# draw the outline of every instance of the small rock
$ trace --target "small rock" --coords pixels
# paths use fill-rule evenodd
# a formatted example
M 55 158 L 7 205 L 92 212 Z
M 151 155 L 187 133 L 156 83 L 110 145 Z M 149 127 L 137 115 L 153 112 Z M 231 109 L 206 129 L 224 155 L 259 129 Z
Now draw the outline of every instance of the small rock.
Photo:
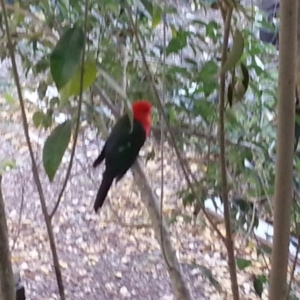
M 22 270 L 24 270 L 28 269 L 28 264 L 26 262 L 22 262 L 20 266 L 21 271 Z
M 191 273 L 191 274 L 195 276 L 195 275 L 199 275 L 201 273 L 200 269 L 196 268 L 192 270 Z
M 120 289 L 120 294 L 124 297 L 130 297 L 131 295 L 126 286 L 122 286 Z
M 129 258 L 125 256 L 123 256 L 121 260 L 122 263 L 124 264 L 128 264 L 129 260 Z
M 174 300 L 174 296 L 170 294 L 171 295 L 164 295 L 164 296 L 159 299 L 161 300 Z
M 105 288 L 109 291 L 111 292 L 115 290 L 115 286 L 113 282 L 109 282 L 105 283 Z

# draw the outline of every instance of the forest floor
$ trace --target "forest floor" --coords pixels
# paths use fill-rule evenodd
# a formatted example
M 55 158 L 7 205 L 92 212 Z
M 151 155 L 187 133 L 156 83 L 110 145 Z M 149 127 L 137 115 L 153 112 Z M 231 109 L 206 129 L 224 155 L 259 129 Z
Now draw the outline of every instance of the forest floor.
M 80 135 L 73 168 L 63 199 L 53 220 L 54 231 L 67 295 L 67 299 L 120 299 L 124 298 L 135 299 L 173 299 L 171 285 L 158 244 L 154 237 L 153 231 L 149 226 L 149 220 L 130 173 L 111 190 L 110 201 L 106 202 L 99 215 L 95 214 L 92 208 L 95 195 L 101 179 L 102 167 L 94 171 L 91 166 L 99 151 L 101 142 L 90 130 L 86 129 Z M 7 120 L 7 125 L 0 124 L 0 158 L 16 160 L 17 167 L 5 173 L 3 180 L 3 188 L 11 239 L 13 262 L 20 268 L 28 299 L 57 299 L 57 289 L 48 238 L 37 191 L 32 174 L 29 154 L 22 130 L 21 121 L 16 111 L 10 116 L 2 109 L 1 120 Z M 200 216 L 196 225 L 186 221 L 184 217 L 178 216 L 176 221 L 169 225 L 169 232 L 184 273 L 196 299 L 230 299 L 230 283 L 226 258 L 226 249 L 209 226 L 204 226 L 204 219 Z M 192 216 L 191 209 L 184 209 L 176 191 L 185 186 L 176 161 L 171 153 L 167 150 L 165 159 L 164 200 L 164 214 L 169 217 L 180 212 L 185 216 Z M 43 186 L 49 211 L 53 208 L 64 178 L 68 159 L 65 159 L 53 183 L 50 184 L 44 172 L 40 158 L 46 134 L 31 128 L 31 137 L 36 154 Z M 256 267 L 250 268 L 245 272 L 239 272 L 239 281 L 242 299 L 256 299 L 251 282 L 252 272 L 258 274 L 263 271 L 263 261 L 259 258 Z M 161 162 L 157 152 L 157 158 L 148 162 L 144 169 L 153 189 L 159 196 L 160 184 L 159 172 Z M 244 245 L 237 251 L 243 258 L 256 259 L 254 251 Z M 209 280 L 209 276 L 203 272 L 203 267 L 210 269 L 214 279 L 220 283 L 220 294 Z M 153 144 L 150 140 L 144 150 L 144 154 L 152 148 Z M 224 232 L 223 224 L 218 227 Z M 238 239 L 237 245 L 243 242 Z

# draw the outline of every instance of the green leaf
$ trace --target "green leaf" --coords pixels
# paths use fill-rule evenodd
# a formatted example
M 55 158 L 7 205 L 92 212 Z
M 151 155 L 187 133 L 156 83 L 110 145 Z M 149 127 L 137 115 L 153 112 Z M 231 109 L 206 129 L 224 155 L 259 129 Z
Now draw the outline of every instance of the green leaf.
M 272 248 L 266 245 L 261 245 L 257 250 L 257 256 L 264 255 L 264 254 L 271 255 L 272 251 Z
M 227 99 L 230 106 L 231 107 L 233 103 L 233 90 L 232 83 L 230 82 L 227 88 Z
M 249 75 L 247 67 L 246 68 L 245 64 L 241 63 L 240 65 L 242 73 L 239 77 L 236 78 L 236 81 L 234 87 L 234 92 L 233 101 L 230 106 L 231 106 L 236 103 L 240 102 L 243 100 L 248 88 L 249 84 Z
M 67 98 L 74 95 L 79 95 L 80 91 L 81 68 L 81 65 L 78 65 L 77 69 L 74 75 L 70 81 L 60 90 L 60 94 L 62 98 Z M 96 78 L 96 73 L 97 73 L 95 60 L 91 58 L 87 58 L 84 64 L 83 85 L 83 92 L 87 89 L 92 85 Z
M 49 102 L 50 108 L 52 108 L 53 110 L 54 107 L 59 105 L 59 98 L 57 97 L 53 97 Z
M 242 125 L 238 120 L 234 112 L 230 110 L 226 110 L 225 112 L 226 120 L 228 123 L 227 127 L 228 126 L 230 126 L 230 127 L 235 129 L 236 131 L 238 128 L 243 129 L 243 126 Z
M 147 164 L 147 162 L 151 160 L 154 160 L 155 156 L 155 152 L 153 148 L 151 151 L 147 153 L 145 161 L 146 166 Z
M 215 110 L 216 112 L 216 107 L 214 104 L 207 100 L 201 100 L 196 102 L 195 103 L 195 112 L 203 118 L 205 122 L 209 123 L 210 121 L 214 116 Z
M 201 79 L 203 81 L 207 79 L 212 80 L 210 79 L 214 79 L 216 81 L 217 81 L 215 77 L 217 73 L 218 69 L 218 67 L 215 61 L 214 60 L 210 60 L 206 62 L 205 62 L 200 71 L 199 76 Z
M 3 94 L 5 100 L 8 104 L 12 104 L 15 100 L 10 94 L 6 93 L 4 93 L 4 96 Z
M 34 65 L 32 69 L 33 69 L 33 73 L 36 75 L 47 70 L 49 67 L 49 57 L 50 56 L 46 55 L 44 56 Z
M 44 99 L 45 96 L 47 91 L 48 87 L 47 83 L 45 81 L 41 81 L 39 84 L 38 88 L 37 89 L 38 95 L 40 100 Z
M 239 269 L 239 270 L 243 270 L 249 266 L 253 265 L 251 264 L 253 263 L 249 260 L 248 260 L 241 258 L 236 258 L 236 262 L 237 266 Z
M 141 1 L 145 8 L 149 13 L 151 15 L 152 15 L 153 7 L 153 5 L 151 1 L 147 0 L 141 0 Z
M 217 42 L 220 38 L 220 26 L 217 22 L 213 21 L 210 21 L 206 26 L 206 34 L 205 32 L 206 37 L 209 37 L 213 42 Z
M 43 122 L 45 116 L 43 112 L 41 111 L 37 111 L 33 114 L 32 119 L 35 126 L 36 127 L 38 128 Z
M 245 93 L 247 91 L 249 84 L 249 72 L 247 66 L 243 63 L 241 63 L 240 66 L 242 71 L 243 77 L 243 82 L 242 80 L 245 89 Z
M 7 160 L 3 161 L 0 161 L 0 175 L 2 175 L 6 172 L 5 171 L 11 170 L 9 169 L 14 169 L 16 166 L 16 164 L 15 160 Z
M 189 192 L 188 192 L 184 193 L 184 194 L 182 198 L 183 206 L 185 207 L 192 204 L 195 200 L 195 198 L 193 194 Z
M 58 90 L 59 90 L 67 84 L 73 76 L 80 62 L 82 52 L 84 44 L 84 34 L 82 28 L 77 26 L 72 27 L 74 28 L 67 29 L 56 45 L 50 56 L 50 64 L 51 74 L 54 81 Z
M 234 104 L 235 104 L 242 101 L 244 98 L 244 96 L 246 92 L 243 82 L 238 78 L 237 82 L 235 83 L 234 92 Z
M 24 20 L 25 19 L 25 15 L 20 12 L 20 5 L 17 1 L 16 3 L 12 2 L 14 5 L 14 11 L 13 18 L 16 25 L 20 25 Z M 10 3 L 9 1 L 8 3 Z
M 241 57 L 243 53 L 244 49 L 244 39 L 242 33 L 238 30 L 236 30 L 233 42 L 233 45 L 231 50 L 228 55 L 227 59 L 225 63 L 221 69 L 221 73 L 223 73 L 230 70 L 237 64 Z
M 47 112 L 48 113 L 44 114 L 42 125 L 45 129 L 46 129 L 50 127 L 51 127 L 52 123 L 52 119 L 53 111 L 50 107 L 48 110 L 47 108 Z
M 258 275 L 260 276 L 255 276 L 253 280 L 253 286 L 255 291 L 257 295 L 261 298 L 263 290 L 263 286 L 267 281 L 267 280 L 266 276 L 262 275 Z
M 168 120 L 170 125 L 174 124 L 176 119 L 175 112 L 174 108 L 173 107 L 169 107 L 167 111 Z
M 172 53 L 177 53 L 187 45 L 187 42 L 188 32 L 185 31 L 180 29 L 180 30 L 177 31 L 176 36 L 172 38 L 168 45 L 166 49 L 166 54 L 167 56 Z
M 176 28 L 175 29 L 174 25 L 169 25 L 171 30 L 172 38 L 176 37 L 177 33 Z
M 58 125 L 51 133 L 48 137 L 45 143 L 43 150 L 43 162 L 44 168 L 48 177 L 50 181 L 52 181 L 58 169 L 68 145 L 70 140 L 71 134 L 72 124 L 71 120 L 68 120 L 63 123 Z
M 194 66 L 197 67 L 198 65 L 196 61 L 192 59 L 188 58 L 184 58 L 184 60 L 185 62 Z
M 154 28 L 161 22 L 162 16 L 162 12 L 161 8 L 155 5 L 154 7 L 153 5 L 152 18 L 152 29 L 156 29 Z

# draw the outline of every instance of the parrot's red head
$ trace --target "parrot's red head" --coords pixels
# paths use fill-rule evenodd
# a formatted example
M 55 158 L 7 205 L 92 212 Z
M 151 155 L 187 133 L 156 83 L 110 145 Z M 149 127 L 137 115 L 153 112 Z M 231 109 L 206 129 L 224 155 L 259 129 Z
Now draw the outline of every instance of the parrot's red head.
M 149 101 L 145 100 L 140 100 L 133 103 L 132 104 L 133 116 L 135 120 L 141 123 L 145 131 L 147 136 L 149 135 L 151 127 L 151 113 L 152 105 Z

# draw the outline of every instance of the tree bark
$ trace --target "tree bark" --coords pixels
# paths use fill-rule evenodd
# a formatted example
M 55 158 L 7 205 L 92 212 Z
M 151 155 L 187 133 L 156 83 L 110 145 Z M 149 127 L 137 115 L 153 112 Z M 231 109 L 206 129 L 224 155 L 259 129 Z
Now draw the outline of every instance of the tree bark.
M 300 58 L 300 5 L 298 5 L 297 12 L 297 41 L 296 39 L 297 44 L 296 53 L 297 53 L 296 58 L 296 86 L 298 93 L 299 96 L 300 94 Z
M 8 230 L 6 218 L 4 201 L 2 193 L 2 177 L 0 174 L 0 255 L 0 295 L 1 300 L 15 300 L 15 294 L 16 296 L 15 288 L 14 279 L 11 261 L 11 255 L 9 247 L 8 234 Z
M 294 137 L 295 115 L 295 75 L 296 53 L 296 38 L 297 0 L 280 0 L 280 26 L 279 49 L 279 84 L 278 115 L 277 144 L 276 167 L 274 207 L 274 240 L 273 244 L 271 274 L 269 296 L 270 300 L 277 300 L 286 299 L 287 293 L 287 269 L 289 249 L 290 221 L 291 205 L 292 205 L 293 173 Z

